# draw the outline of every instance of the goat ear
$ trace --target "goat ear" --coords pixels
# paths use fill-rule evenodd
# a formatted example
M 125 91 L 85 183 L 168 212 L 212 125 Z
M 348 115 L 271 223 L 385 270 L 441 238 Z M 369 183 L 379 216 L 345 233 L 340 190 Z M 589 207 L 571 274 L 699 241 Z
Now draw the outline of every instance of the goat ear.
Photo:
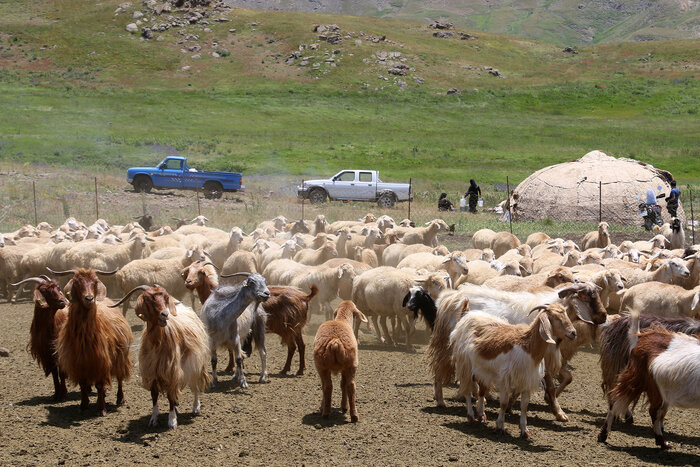
M 367 317 L 360 311 L 358 310 L 354 310 L 353 313 L 361 322 L 367 323 L 368 321 Z
M 447 263 L 448 262 L 452 260 L 452 257 L 448 256 L 446 256 L 441 262 L 441 264 Z
M 169 311 L 173 316 L 177 316 L 176 305 L 175 300 L 171 297 L 170 296 L 168 305 L 169 307 Z
M 46 303 L 42 294 L 38 288 L 35 288 L 33 294 L 33 301 L 37 304 L 42 308 L 46 307 Z
M 695 311 L 700 305 L 700 292 L 696 292 L 694 296 L 693 303 L 692 301 L 691 307 L 691 311 Z
M 107 295 L 107 291 L 105 286 L 102 282 L 98 280 L 95 285 L 96 287 L 96 294 L 95 301 L 101 301 L 105 299 Z
M 574 307 L 577 317 L 582 321 L 588 324 L 594 325 L 595 324 L 592 320 L 588 306 L 583 307 L 577 306 L 574 305 Z
M 74 301 L 72 297 L 73 279 L 70 279 L 69 281 L 64 288 L 64 294 L 69 300 L 70 301 Z
M 411 294 L 410 290 L 405 296 L 403 299 L 402 303 L 402 307 L 406 307 L 407 304 L 410 299 L 411 295 Z
M 553 337 L 552 332 L 552 327 L 550 322 L 545 312 L 541 312 L 538 318 L 540 322 L 539 330 L 540 334 L 544 341 L 550 344 L 557 344 Z

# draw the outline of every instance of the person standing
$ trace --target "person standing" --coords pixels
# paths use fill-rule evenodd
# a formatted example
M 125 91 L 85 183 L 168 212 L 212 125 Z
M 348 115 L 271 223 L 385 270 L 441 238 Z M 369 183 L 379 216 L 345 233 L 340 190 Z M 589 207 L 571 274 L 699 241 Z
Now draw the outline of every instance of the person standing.
M 672 180 L 670 183 L 672 189 L 671 190 L 669 195 L 667 199 L 666 198 L 667 209 L 669 213 L 673 218 L 677 217 L 677 212 L 680 194 L 681 194 L 680 189 L 675 185 L 677 185 L 675 180 Z
M 474 179 L 470 179 L 470 186 L 465 194 L 465 198 L 468 198 L 469 206 L 469 212 L 474 213 L 478 213 L 476 208 L 478 201 L 479 197 L 481 196 L 481 192 L 480 187 L 476 184 Z

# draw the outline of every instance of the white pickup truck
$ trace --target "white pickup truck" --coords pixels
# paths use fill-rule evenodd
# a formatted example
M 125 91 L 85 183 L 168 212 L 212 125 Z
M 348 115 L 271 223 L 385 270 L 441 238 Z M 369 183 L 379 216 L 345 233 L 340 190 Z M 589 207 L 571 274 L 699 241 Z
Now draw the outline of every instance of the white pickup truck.
M 365 170 L 343 170 L 329 179 L 323 180 L 309 180 L 304 182 L 303 186 L 297 186 L 297 197 L 308 199 L 312 204 L 323 203 L 327 200 L 344 200 L 377 202 L 380 207 L 392 207 L 396 202 L 410 200 L 410 185 L 405 183 L 386 183 L 381 181 L 377 171 Z

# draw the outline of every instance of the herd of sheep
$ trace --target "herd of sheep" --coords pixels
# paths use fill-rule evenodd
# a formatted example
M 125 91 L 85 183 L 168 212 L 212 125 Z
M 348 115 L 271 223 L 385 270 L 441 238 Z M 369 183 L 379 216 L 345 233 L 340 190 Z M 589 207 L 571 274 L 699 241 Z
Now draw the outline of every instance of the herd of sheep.
M 397 224 L 391 217 L 367 215 L 361 220 L 328 223 L 322 214 L 313 221 L 290 222 L 282 216 L 260 223 L 249 236 L 236 226 L 228 232 L 207 226 L 203 215 L 184 225 L 148 231 L 138 224 L 112 225 L 101 219 L 88 226 L 71 217 L 56 228 L 44 222 L 0 235 L 0 294 L 13 302 L 24 297 L 27 284 L 33 284 L 34 313 L 28 349 L 47 375 L 52 374 L 57 401 L 67 396 L 66 378 L 81 389 L 81 409 L 88 409 L 91 387 L 97 389 L 97 410 L 106 415 L 105 392 L 117 380 L 117 405 L 124 403 L 123 383 L 133 370 L 129 352 L 134 337 L 125 317 L 135 297 L 134 313 L 147 323 L 139 344 L 139 369 L 142 386 L 151 392 L 153 407 L 150 426 L 159 423 L 158 397 L 161 393 L 169 399 L 168 427 L 176 428 L 180 391 L 188 386 L 194 395 L 193 413 L 200 413 L 200 394 L 217 383 L 217 348 L 229 350 L 228 371 L 241 387 L 247 387 L 242 360 L 257 348 L 261 361 L 260 382 L 267 381 L 265 333 L 278 334 L 289 351 L 282 373 L 290 371 L 294 354 L 299 354 L 298 376 L 306 369 L 303 331 L 311 313 L 322 314 L 327 320 L 318 328 L 312 352 L 322 389 L 321 415 L 330 415 L 332 374 L 341 373 L 342 409 L 358 422 L 354 379 L 359 363 L 359 330 L 364 321 L 382 344 L 402 343 L 410 351 L 417 318 L 423 318 L 430 335 L 426 356 L 437 406 L 444 406 L 443 387 L 458 381 L 458 397 L 466 399 L 468 420 L 485 421 L 484 404 L 489 392 L 497 393 L 501 408 L 495 426 L 504 432 L 504 415 L 520 399 L 520 435 L 529 439 L 526 410 L 532 393 L 542 388 L 553 415 L 562 422 L 568 419 L 558 400 L 573 377 L 567 365 L 580 347 L 599 343 L 604 394 L 610 411 L 598 439 L 605 442 L 615 418 L 631 420 L 631 410 L 643 393 L 647 396 L 657 445 L 669 447 L 663 436 L 663 419 L 669 407 L 700 408 L 700 262 L 697 245 L 688 248 L 680 222 L 663 225 L 651 240 L 613 244 L 605 221 L 578 244 L 541 233 L 531 234 L 524 243 L 510 233 L 481 229 L 472 235 L 472 248 L 449 251 L 437 238 L 451 228 L 438 218 L 418 228 L 407 218 Z M 196 314 L 196 297 L 202 309 Z M 334 310 L 331 302 L 343 300 Z

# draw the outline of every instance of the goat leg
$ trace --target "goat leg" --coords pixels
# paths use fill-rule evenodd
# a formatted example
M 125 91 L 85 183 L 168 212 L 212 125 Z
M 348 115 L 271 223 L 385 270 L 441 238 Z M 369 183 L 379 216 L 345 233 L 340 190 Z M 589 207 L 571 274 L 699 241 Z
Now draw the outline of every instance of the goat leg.
M 296 346 L 294 342 L 290 342 L 287 344 L 288 350 L 287 358 L 283 368 L 280 372 L 280 374 L 284 375 L 288 372 L 289 372 L 291 368 L 291 364 L 293 357 L 293 356 L 296 351 Z
M 125 403 L 125 399 L 123 389 L 123 383 L 121 379 L 118 379 L 118 387 L 117 394 L 116 405 L 119 406 L 123 405 Z
M 527 409 L 530 397 L 530 392 L 522 392 L 520 396 L 521 400 L 520 406 L 521 410 L 520 419 L 520 423 L 521 437 L 530 440 L 531 436 L 527 427 Z M 516 398 L 514 394 L 513 399 Z
M 295 334 L 296 346 L 298 351 L 300 363 L 299 364 L 299 369 L 296 375 L 303 375 L 306 369 L 305 358 L 305 345 L 301 331 L 300 331 Z
M 233 350 L 229 348 L 228 350 L 229 360 L 228 364 L 224 371 L 224 372 L 229 373 L 233 373 L 234 371 L 235 359 L 233 354 Z
M 559 376 L 561 380 L 559 385 L 556 390 L 555 397 L 558 397 L 567 386 L 572 382 L 573 378 L 571 373 L 566 366 L 566 363 L 562 363 L 561 371 L 560 369 Z
M 158 425 L 158 420 L 159 412 L 158 405 L 159 391 L 154 383 L 151 388 L 151 396 L 153 405 L 152 414 L 148 426 L 150 427 L 154 427 Z
M 568 421 L 568 417 L 564 413 L 560 406 L 556 396 L 556 390 L 551 373 L 549 371 L 545 371 L 545 391 L 546 395 L 545 399 L 550 404 L 550 409 L 555 416 L 559 421 L 566 422 Z
M 106 400 L 105 387 L 104 383 L 97 383 L 96 386 L 98 398 L 97 399 L 97 409 L 101 416 L 106 416 L 107 412 L 106 407 Z
M 331 401 L 332 391 L 332 381 L 330 371 L 324 370 L 318 372 L 321 380 L 322 386 L 322 401 L 320 410 L 322 417 L 327 418 L 330 416 Z
M 210 385 L 211 389 L 215 388 L 218 381 L 217 370 L 216 371 L 217 363 L 217 359 L 216 348 L 211 340 L 209 341 L 211 355 L 212 375 L 212 381 Z
M 346 382 L 346 387 L 344 387 L 347 397 L 347 401 L 349 404 L 351 419 L 351 423 L 357 423 L 359 419 L 356 407 L 355 395 L 356 391 L 355 378 L 355 370 L 356 369 L 352 368 L 343 373 L 343 377 Z
M 666 413 L 668 409 L 668 405 L 664 403 L 660 406 L 650 406 L 649 411 L 652 421 L 656 444 L 662 449 L 669 449 L 671 446 L 669 442 L 665 441 L 663 431 L 663 421 Z
M 89 399 L 90 385 L 89 385 L 85 382 L 80 382 L 79 384 L 81 392 L 81 400 L 80 409 L 83 410 L 87 410 L 89 406 Z
M 171 429 L 177 429 L 177 413 L 176 409 L 177 405 L 177 401 L 169 396 L 168 395 L 169 407 L 168 427 Z
M 54 392 L 53 401 L 60 401 L 65 398 L 65 394 L 63 394 L 63 389 L 59 377 L 59 372 L 58 368 L 54 367 L 51 371 L 54 387 Z

